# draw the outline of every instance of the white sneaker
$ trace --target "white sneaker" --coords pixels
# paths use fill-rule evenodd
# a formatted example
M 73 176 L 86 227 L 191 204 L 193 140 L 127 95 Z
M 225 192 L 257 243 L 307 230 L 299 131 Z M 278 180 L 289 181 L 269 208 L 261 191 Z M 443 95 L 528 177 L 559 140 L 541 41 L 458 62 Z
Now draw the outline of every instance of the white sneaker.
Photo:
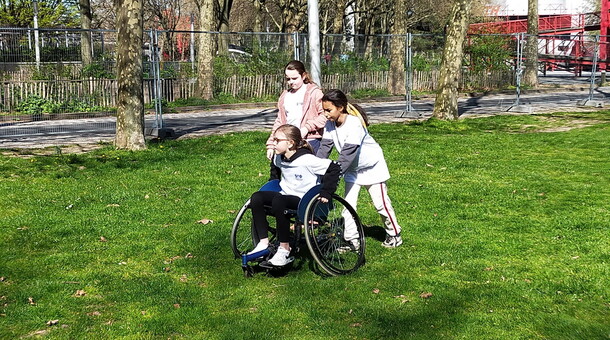
M 399 246 L 403 243 L 403 241 L 400 234 L 399 234 L 395 236 L 393 236 L 387 235 L 385 241 L 381 245 L 387 248 L 395 248 Z
M 292 262 L 295 259 L 292 257 L 290 257 L 290 251 L 285 249 L 284 248 L 280 246 L 275 254 L 268 262 L 272 265 L 278 267 L 284 266 Z
M 247 253 L 247 255 L 250 255 L 268 248 L 268 243 L 266 244 L 261 243 L 263 242 L 259 242 L 254 249 Z
M 353 239 L 355 240 L 347 241 L 349 242 L 345 245 L 338 248 L 337 247 L 337 251 L 339 254 L 343 254 L 354 251 L 358 251 L 360 248 L 360 243 L 358 239 Z

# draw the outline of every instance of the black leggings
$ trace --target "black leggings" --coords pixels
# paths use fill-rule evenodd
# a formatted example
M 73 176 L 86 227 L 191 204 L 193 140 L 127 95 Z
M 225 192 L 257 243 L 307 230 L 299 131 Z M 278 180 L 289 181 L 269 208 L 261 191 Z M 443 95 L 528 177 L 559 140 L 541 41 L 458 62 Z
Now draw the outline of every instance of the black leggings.
M 277 237 L 280 242 L 289 242 L 290 226 L 290 221 L 284 212 L 287 209 L 297 209 L 300 197 L 289 195 L 283 195 L 279 192 L 267 191 L 257 191 L 251 197 L 251 206 L 255 231 L 259 239 L 268 238 L 268 233 L 269 223 L 266 217 L 265 206 L 271 206 L 271 213 L 276 219 Z

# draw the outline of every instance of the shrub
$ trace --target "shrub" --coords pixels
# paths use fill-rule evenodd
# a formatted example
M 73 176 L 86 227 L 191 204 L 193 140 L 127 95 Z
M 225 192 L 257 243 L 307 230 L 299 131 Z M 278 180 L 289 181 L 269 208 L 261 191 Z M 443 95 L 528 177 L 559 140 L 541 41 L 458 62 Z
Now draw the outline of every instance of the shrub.
M 22 113 L 34 115 L 39 115 L 43 113 L 43 109 L 48 100 L 36 95 L 31 95 L 17 105 L 17 111 Z

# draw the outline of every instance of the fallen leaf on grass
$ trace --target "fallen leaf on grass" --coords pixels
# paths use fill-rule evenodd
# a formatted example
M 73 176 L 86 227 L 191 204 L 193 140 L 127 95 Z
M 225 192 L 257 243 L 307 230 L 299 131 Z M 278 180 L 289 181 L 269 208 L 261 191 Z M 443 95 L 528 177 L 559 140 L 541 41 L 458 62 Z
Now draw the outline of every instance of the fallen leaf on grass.
M 227 212 L 231 214 L 234 214 L 238 211 L 234 210 L 228 210 Z
M 53 326 L 58 324 L 59 322 L 59 320 L 51 320 L 46 323 L 49 326 Z
M 354 323 L 349 326 L 351 327 L 360 327 L 363 325 L 360 323 Z
M 77 290 L 74 294 L 75 297 L 81 297 L 86 295 L 87 294 L 86 291 L 82 290 Z
M 424 292 L 420 294 L 419 297 L 425 299 L 429 298 L 433 296 L 433 294 L 429 292 Z
M 107 239 L 105 237 L 101 236 L 100 238 L 100 242 L 107 242 Z
M 0 277 L 0 282 L 2 282 L 6 281 L 6 278 L 4 277 Z
M 30 305 L 36 305 L 36 303 L 32 297 L 28 297 L 28 301 Z
M 47 335 L 49 332 L 49 330 L 40 330 L 36 331 L 32 333 L 29 333 L 31 334 L 27 336 L 29 337 L 30 336 L 38 336 Z
M 187 282 L 188 280 L 187 276 L 184 274 L 180 277 L 179 281 L 180 279 L 180 282 Z
M 99 316 L 102 314 L 98 311 L 92 311 L 94 312 L 87 313 L 87 315 L 92 316 Z
M 180 304 L 177 303 L 173 305 L 174 308 L 179 309 L 180 308 Z
M 193 258 L 193 255 L 191 253 L 187 253 L 185 256 L 185 258 Z
M 574 259 L 572 260 L 577 259 L 581 256 L 575 256 L 570 259 Z
M 375 294 L 379 294 L 380 290 L 378 288 L 374 288 L 372 292 Z
M 406 296 L 401 294 L 402 295 L 394 296 L 394 298 L 399 299 L 401 300 L 401 304 L 402 303 L 410 302 L 410 298 L 409 300 Z
M 196 222 L 204 225 L 206 225 L 214 222 L 212 221 L 214 220 L 207 219 L 203 218 L 205 219 L 202 219 Z
M 485 271 L 493 271 L 494 267 L 493 269 L 493 265 L 492 267 L 487 267 L 486 266 Z

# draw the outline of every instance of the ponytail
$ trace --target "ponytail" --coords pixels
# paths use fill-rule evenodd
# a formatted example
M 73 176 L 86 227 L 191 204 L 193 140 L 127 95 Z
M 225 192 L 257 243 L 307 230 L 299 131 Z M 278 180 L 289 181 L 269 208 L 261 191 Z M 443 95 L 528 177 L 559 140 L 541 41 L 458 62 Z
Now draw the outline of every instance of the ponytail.
M 301 135 L 300 129 L 290 124 L 285 124 L 281 126 L 275 131 L 280 131 L 285 134 L 286 138 L 294 143 L 294 148 L 297 149 L 305 148 L 313 153 L 314 151 L 313 147 L 304 139 Z

